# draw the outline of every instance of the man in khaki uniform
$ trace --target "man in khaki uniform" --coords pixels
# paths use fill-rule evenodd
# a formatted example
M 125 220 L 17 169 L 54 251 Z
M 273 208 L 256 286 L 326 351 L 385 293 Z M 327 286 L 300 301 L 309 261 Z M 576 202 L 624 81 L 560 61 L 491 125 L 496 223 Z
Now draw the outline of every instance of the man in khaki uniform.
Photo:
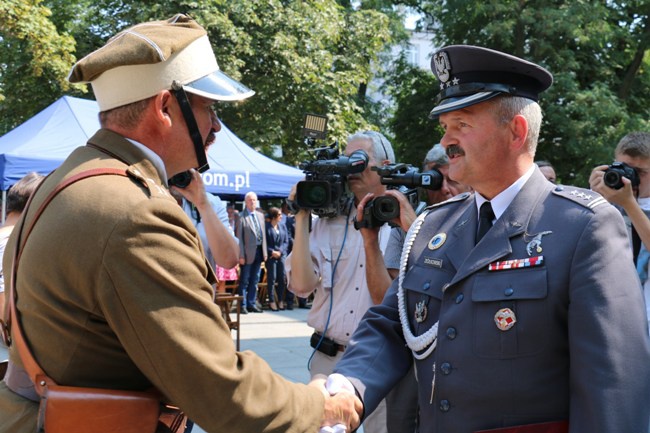
M 23 249 L 16 278 L 17 308 L 23 332 L 37 362 L 56 383 L 62 385 L 145 391 L 153 386 L 208 432 L 315 432 L 320 426 L 341 423 L 352 429 L 359 424 L 360 403 L 355 396 L 329 397 L 320 381 L 309 386 L 290 383 L 271 371 L 264 361 L 251 352 L 236 353 L 229 330 L 213 300 L 214 275 L 205 258 L 198 233 L 169 192 L 166 179 L 187 169 L 206 169 L 205 150 L 220 127 L 212 106 L 216 100 L 241 100 L 254 92 L 219 71 L 206 31 L 187 16 L 177 15 L 170 20 L 141 24 L 116 35 L 105 46 L 80 60 L 71 70 L 70 82 L 91 82 L 100 107 L 101 128 L 84 147 L 78 148 L 43 184 L 24 216 L 28 225 L 46 196 L 63 180 L 86 169 L 109 167 L 124 170 L 127 176 L 105 175 L 84 179 L 59 193 L 40 216 Z M 11 347 L 9 376 L 0 385 L 0 432 L 29 433 L 36 431 L 38 403 L 17 351 Z M 4 269 L 11 269 L 12 254 L 5 255 Z M 6 250 L 13 251 L 17 229 Z

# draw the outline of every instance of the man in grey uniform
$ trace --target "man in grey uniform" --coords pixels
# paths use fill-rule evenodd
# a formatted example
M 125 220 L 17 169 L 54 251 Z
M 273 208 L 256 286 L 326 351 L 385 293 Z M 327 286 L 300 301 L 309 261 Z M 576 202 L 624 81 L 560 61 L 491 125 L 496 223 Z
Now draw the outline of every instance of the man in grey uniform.
M 648 431 L 650 412 L 650 350 L 639 284 L 631 259 L 623 221 L 618 211 L 597 194 L 580 188 L 556 186 L 548 182 L 533 162 L 542 118 L 537 96 L 552 84 L 552 75 L 540 66 L 500 52 L 474 46 L 449 46 L 433 54 L 432 68 L 440 82 L 441 93 L 430 117 L 438 119 L 445 132 L 441 141 L 450 160 L 449 177 L 472 187 L 476 193 L 464 193 L 423 213 L 409 229 L 399 275 L 381 304 L 369 309 L 335 370 L 347 378 L 360 394 L 367 414 L 407 371 L 415 358 L 418 380 L 421 433 L 519 432 L 631 433 Z

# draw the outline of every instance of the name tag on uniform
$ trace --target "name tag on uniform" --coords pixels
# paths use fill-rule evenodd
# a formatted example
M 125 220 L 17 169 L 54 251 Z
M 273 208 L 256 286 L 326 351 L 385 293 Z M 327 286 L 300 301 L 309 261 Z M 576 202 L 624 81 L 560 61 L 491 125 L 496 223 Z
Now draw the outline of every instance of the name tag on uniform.
M 427 265 L 439 268 L 442 268 L 442 259 L 439 259 L 435 258 L 425 257 L 424 260 L 424 264 Z
M 488 271 L 496 271 L 505 270 L 516 269 L 541 266 L 544 261 L 544 256 L 537 256 L 528 258 L 507 260 L 494 262 L 488 265 Z

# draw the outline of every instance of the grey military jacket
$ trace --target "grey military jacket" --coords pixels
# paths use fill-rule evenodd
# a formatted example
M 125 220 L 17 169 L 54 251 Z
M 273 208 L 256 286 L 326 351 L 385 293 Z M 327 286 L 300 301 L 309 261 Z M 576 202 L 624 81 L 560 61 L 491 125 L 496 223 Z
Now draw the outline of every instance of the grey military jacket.
M 415 351 L 419 391 L 421 433 L 471 433 L 475 431 L 569 419 L 571 433 L 647 432 L 650 415 L 650 347 L 640 284 L 634 268 L 622 218 L 615 208 L 591 191 L 567 186 L 554 186 L 537 170 L 483 239 L 475 246 L 477 214 L 474 195 L 466 194 L 431 209 L 411 230 L 416 232 L 403 277 L 403 315 L 414 338 L 422 335 L 438 323 L 436 347 L 427 357 L 429 347 Z M 367 415 L 413 364 L 414 353 L 407 347 L 398 311 L 399 277 L 389 290 L 382 304 L 370 309 L 353 336 L 343 359 L 335 370 L 351 379 L 363 400 Z

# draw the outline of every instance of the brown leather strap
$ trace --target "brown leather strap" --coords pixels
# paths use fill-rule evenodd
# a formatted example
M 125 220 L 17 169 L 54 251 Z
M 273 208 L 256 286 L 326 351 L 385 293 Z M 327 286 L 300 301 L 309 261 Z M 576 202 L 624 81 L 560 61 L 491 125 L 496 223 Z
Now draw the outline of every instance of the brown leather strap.
M 19 317 L 16 307 L 16 279 L 19 260 L 24 246 L 34 226 L 46 207 L 58 193 L 67 187 L 83 179 L 101 175 L 113 175 L 128 176 L 126 169 L 108 168 L 99 168 L 83 171 L 64 180 L 51 191 L 34 215 L 30 224 L 27 229 L 21 242 L 28 208 L 36 191 L 30 198 L 23 212 L 24 216 L 19 229 L 15 244 L 11 277 L 11 282 L 9 289 L 10 315 L 6 324 L 8 333 L 13 331 L 13 339 L 25 369 L 33 382 L 37 393 L 43 397 L 46 385 L 56 384 L 53 380 L 47 376 L 35 359 L 25 340 L 20 324 Z M 11 328 L 12 322 L 16 325 Z

